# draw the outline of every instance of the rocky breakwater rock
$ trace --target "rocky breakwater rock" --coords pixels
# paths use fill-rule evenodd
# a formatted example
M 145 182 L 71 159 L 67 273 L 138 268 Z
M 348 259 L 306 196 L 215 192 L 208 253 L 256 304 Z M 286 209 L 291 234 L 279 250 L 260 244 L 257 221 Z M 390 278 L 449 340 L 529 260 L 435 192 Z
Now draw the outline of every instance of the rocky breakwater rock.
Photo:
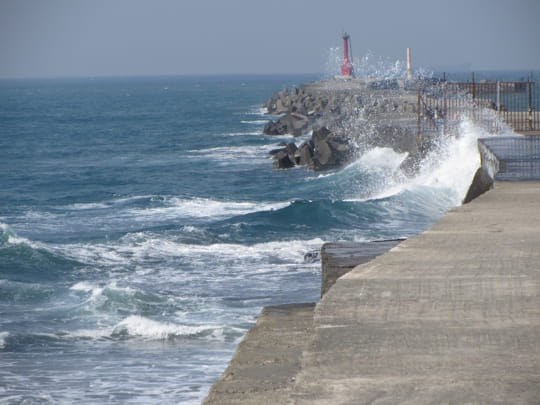
M 314 170 L 327 170 L 342 166 L 349 161 L 354 149 L 349 143 L 348 139 L 338 136 L 325 127 L 314 131 L 310 140 L 302 143 L 298 148 L 294 142 L 283 144 L 281 148 L 275 149 L 270 152 L 274 160 L 274 167 L 283 169 L 292 167 L 296 165 L 302 165 Z
M 306 115 L 299 113 L 291 112 L 274 121 L 271 121 L 265 125 L 263 132 L 268 135 L 280 135 L 289 134 L 295 136 L 300 136 L 310 131 L 310 120 Z
M 295 136 L 301 136 L 307 134 L 315 128 L 322 126 L 321 121 L 325 121 L 333 115 L 339 112 L 339 101 L 329 93 L 324 91 L 317 83 L 311 83 L 300 86 L 299 88 L 285 89 L 275 94 L 266 102 L 264 106 L 270 115 L 277 115 L 281 116 L 267 123 L 264 128 L 263 132 L 268 135 L 284 135 L 289 134 Z
M 312 132 L 312 139 L 299 145 L 292 143 L 270 152 L 275 159 L 274 166 L 278 168 L 288 168 L 297 165 L 304 165 L 315 170 L 331 169 L 347 163 L 356 156 L 374 147 L 388 147 L 399 153 L 407 154 L 402 166 L 403 171 L 408 174 L 415 174 L 423 158 L 435 145 L 432 139 L 417 137 L 418 110 L 417 90 L 397 85 L 392 87 L 376 85 L 366 80 L 358 79 L 343 81 L 330 79 L 306 84 L 290 90 L 285 89 L 273 95 L 265 104 L 269 114 L 280 116 L 265 125 L 264 133 L 268 135 L 286 135 L 301 136 Z

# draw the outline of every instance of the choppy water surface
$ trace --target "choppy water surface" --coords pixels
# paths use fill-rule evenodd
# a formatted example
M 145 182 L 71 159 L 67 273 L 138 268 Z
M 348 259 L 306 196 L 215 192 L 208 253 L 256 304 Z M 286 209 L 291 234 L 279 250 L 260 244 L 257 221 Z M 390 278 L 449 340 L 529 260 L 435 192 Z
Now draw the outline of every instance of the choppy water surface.
M 476 140 L 482 131 L 465 122 L 460 139 L 448 140 L 440 153 L 431 157 L 415 179 L 406 179 L 398 170 L 403 157 L 388 149 L 372 149 L 342 170 L 322 174 L 300 169 L 274 170 L 266 154 L 281 140 L 261 135 L 267 117 L 261 107 L 267 97 L 284 87 L 315 79 L 307 76 L 245 76 L 127 79 L 87 79 L 3 82 L 0 87 L 0 380 L 0 402 L 75 403 L 199 403 L 226 366 L 236 346 L 264 305 L 318 300 L 320 283 L 320 264 L 303 258 L 329 240 L 371 240 L 404 237 L 423 231 L 452 206 L 458 205 L 478 164 Z

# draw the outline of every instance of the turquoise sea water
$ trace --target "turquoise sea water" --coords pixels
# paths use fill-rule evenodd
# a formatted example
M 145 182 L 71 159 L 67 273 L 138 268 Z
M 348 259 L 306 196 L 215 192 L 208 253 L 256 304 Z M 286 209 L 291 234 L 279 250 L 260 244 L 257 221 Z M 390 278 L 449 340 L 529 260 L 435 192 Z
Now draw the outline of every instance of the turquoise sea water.
M 274 170 L 267 152 L 290 138 L 262 136 L 262 128 L 269 118 L 261 108 L 266 99 L 281 88 L 317 79 L 313 76 L 227 76 L 4 81 L 0 83 L 0 383 L 0 403 L 200 403 L 214 380 L 218 378 L 247 329 L 253 325 L 262 306 L 318 300 L 320 284 L 320 263 L 304 256 L 319 249 L 323 241 L 403 238 L 425 230 L 447 210 L 459 203 L 478 163 L 455 165 L 475 155 L 475 141 L 482 131 L 465 124 L 461 140 L 447 143 L 414 180 L 400 175 L 398 167 L 404 157 L 386 149 L 374 148 L 342 170 L 320 174 L 302 168 Z

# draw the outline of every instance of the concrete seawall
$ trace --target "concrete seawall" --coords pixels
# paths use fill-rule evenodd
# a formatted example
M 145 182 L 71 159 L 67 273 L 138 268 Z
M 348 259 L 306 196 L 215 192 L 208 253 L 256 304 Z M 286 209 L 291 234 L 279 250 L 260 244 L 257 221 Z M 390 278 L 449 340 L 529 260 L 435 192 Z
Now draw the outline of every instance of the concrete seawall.
M 536 404 L 540 395 L 540 243 L 540 182 L 496 183 L 494 189 L 469 203 L 449 212 L 431 229 L 402 243 L 390 252 L 356 268 L 338 281 L 315 308 L 312 341 L 302 355 L 302 364 L 291 399 L 296 403 L 322 404 L 369 403 Z
M 522 177 L 513 175 L 514 182 L 497 181 L 497 170 L 508 169 L 518 160 L 512 147 L 510 155 L 492 142 L 480 145 L 484 172 L 494 176 L 493 189 L 466 204 L 450 211 L 428 231 L 400 243 L 388 252 L 357 266 L 337 280 L 317 305 L 263 310 L 256 326 L 247 334 L 224 375 L 212 388 L 204 404 L 396 404 L 464 404 L 539 404 L 540 391 L 540 181 L 535 180 L 535 170 L 527 171 Z M 526 156 L 530 148 L 525 151 L 524 161 L 534 161 L 536 155 Z M 516 143 L 538 141 L 521 138 Z

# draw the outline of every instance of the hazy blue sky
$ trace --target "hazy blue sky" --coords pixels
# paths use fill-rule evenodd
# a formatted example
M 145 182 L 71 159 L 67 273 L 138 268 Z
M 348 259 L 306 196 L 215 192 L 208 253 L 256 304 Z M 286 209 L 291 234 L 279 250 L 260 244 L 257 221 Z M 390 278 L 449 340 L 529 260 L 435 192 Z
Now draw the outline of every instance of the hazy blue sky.
M 436 68 L 469 65 L 471 69 L 540 69 L 540 0 L 325 0 L 151 0 L 0 0 L 0 77 L 25 77 L 235 73 L 267 73 L 324 72 L 331 48 L 341 46 L 341 34 L 345 29 L 351 35 L 354 54 L 360 56 L 371 50 L 377 56 L 394 59 L 405 59 L 405 47 L 412 47 L 413 64 Z

